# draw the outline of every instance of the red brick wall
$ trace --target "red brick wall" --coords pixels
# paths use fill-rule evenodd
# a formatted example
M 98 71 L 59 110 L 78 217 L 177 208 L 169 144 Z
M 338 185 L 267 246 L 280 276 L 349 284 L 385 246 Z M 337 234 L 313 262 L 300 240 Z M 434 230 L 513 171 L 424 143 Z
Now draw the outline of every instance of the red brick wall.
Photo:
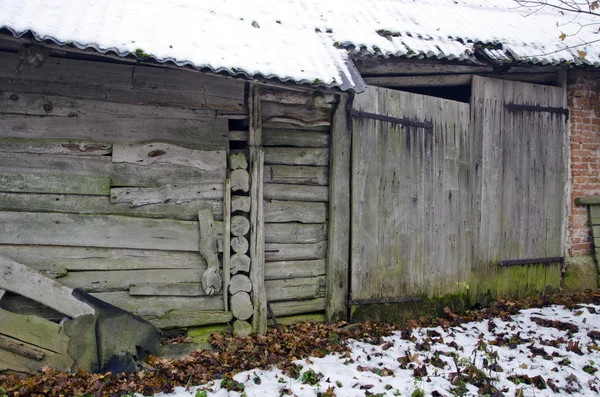
M 570 210 L 567 235 L 567 254 L 571 256 L 588 254 L 592 253 L 591 233 L 588 222 L 587 206 L 576 206 L 574 202 L 575 198 L 600 195 L 600 105 L 599 101 L 600 79 L 600 73 L 578 71 L 569 73 L 568 84 L 568 100 L 570 112 L 570 164 L 569 173 L 571 193 L 570 202 Z

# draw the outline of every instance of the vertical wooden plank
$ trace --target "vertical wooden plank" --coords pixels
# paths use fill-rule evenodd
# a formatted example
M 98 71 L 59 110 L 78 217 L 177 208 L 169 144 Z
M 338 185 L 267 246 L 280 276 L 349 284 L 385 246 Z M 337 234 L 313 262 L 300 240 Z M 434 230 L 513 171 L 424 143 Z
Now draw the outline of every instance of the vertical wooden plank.
M 223 288 L 224 308 L 225 312 L 229 310 L 228 299 L 228 293 L 231 274 L 230 273 L 231 236 L 230 232 L 231 228 L 231 196 L 230 181 L 227 177 L 224 182 L 224 203 L 223 212 L 224 216 L 223 221 L 224 225 L 223 264 Z
M 348 276 L 350 261 L 350 178 L 351 144 L 352 134 L 348 108 L 351 103 L 351 98 L 343 94 L 340 98 L 332 120 L 330 159 L 329 208 L 329 220 L 326 288 L 326 317 L 328 322 L 347 320 Z
M 260 85 L 252 84 L 249 91 L 249 145 L 251 184 L 250 189 L 251 204 L 250 219 L 250 255 L 251 259 L 250 278 L 252 282 L 251 298 L 253 303 L 253 311 L 252 322 L 253 332 L 262 335 L 266 333 L 267 325 L 267 299 L 264 281 L 265 242 L 264 237 L 263 192 L 264 152 L 262 148 L 262 127 L 260 101 Z

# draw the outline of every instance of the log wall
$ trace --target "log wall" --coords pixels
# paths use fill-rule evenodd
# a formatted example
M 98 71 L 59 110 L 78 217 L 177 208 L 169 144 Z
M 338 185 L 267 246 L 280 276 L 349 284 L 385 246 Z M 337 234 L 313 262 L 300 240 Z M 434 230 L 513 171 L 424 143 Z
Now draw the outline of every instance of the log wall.
M 141 65 L 128 65 L 49 57 L 41 68 L 30 68 L 19 63 L 19 54 L 0 52 L 0 254 L 50 275 L 69 287 L 80 288 L 108 302 L 146 318 L 162 328 L 184 327 L 230 321 L 231 315 L 225 310 L 222 292 L 209 296 L 202 284 L 204 272 L 216 262 L 202 247 L 199 213 L 212 213 L 214 234 L 222 252 L 224 181 L 227 173 L 228 119 L 218 115 L 247 112 L 244 103 L 245 82 L 192 72 Z M 0 305 L 16 311 L 27 306 L 19 297 L 6 293 Z

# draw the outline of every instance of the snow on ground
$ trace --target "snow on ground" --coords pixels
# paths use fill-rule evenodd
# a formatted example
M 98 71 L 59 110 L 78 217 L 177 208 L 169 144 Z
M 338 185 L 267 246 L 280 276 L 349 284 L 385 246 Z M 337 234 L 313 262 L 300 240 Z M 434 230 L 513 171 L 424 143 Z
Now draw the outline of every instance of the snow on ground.
M 244 385 L 244 392 L 229 391 L 217 380 L 190 389 L 178 388 L 174 393 L 156 395 L 173 397 L 230 396 L 278 396 L 285 395 L 308 396 L 435 396 L 493 394 L 495 389 L 507 395 L 548 396 L 571 394 L 581 396 L 598 396 L 600 388 L 599 372 L 600 366 L 600 305 L 580 305 L 573 309 L 557 306 L 522 310 L 520 314 L 507 321 L 497 318 L 485 321 L 467 323 L 444 330 L 440 327 L 414 329 L 409 337 L 398 332 L 391 336 L 382 338 L 383 345 L 376 345 L 350 340 L 351 355 L 335 355 L 296 361 L 297 368 L 302 367 L 299 379 L 290 378 L 277 369 L 245 371 L 232 378 Z

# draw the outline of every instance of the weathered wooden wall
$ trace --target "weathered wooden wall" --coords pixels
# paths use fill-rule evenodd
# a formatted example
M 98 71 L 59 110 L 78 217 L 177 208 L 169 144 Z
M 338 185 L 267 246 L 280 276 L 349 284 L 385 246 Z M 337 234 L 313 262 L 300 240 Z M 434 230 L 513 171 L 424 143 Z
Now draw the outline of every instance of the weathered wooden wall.
M 167 328 L 227 322 L 232 315 L 224 311 L 223 294 L 207 296 L 201 282 L 208 263 L 201 251 L 199 211 L 211 209 L 221 250 L 224 188 L 229 144 L 228 120 L 218 115 L 247 113 L 244 103 L 245 82 L 180 70 L 49 57 L 40 69 L 21 65 L 17 54 L 0 51 L 0 253 L 52 276 L 65 285 L 85 290 L 106 301 L 148 319 L 161 328 Z M 0 306 L 26 310 L 27 304 L 8 293 L 0 302 Z

